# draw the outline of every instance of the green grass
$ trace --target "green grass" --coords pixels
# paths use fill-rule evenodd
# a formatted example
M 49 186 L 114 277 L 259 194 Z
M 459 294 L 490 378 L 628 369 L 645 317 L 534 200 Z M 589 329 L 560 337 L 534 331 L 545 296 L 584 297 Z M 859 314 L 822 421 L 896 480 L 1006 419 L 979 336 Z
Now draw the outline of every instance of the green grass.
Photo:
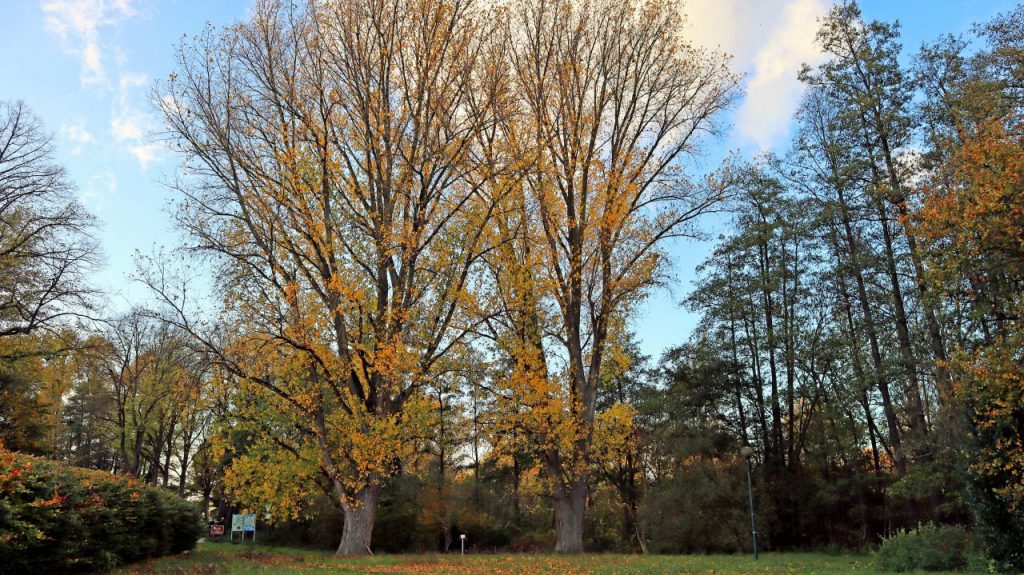
M 133 565 L 115 572 L 120 575 L 149 574 L 200 575 L 299 574 L 533 575 L 546 573 L 572 575 L 683 574 L 710 574 L 723 575 L 747 573 L 782 574 L 850 574 L 877 573 L 871 556 L 864 555 L 833 555 L 802 553 L 768 553 L 755 562 L 752 557 L 736 555 L 630 555 L 598 554 L 570 557 L 545 554 L 457 555 L 426 554 L 412 555 L 381 555 L 357 558 L 339 558 L 325 552 L 277 547 L 204 543 L 192 552 Z

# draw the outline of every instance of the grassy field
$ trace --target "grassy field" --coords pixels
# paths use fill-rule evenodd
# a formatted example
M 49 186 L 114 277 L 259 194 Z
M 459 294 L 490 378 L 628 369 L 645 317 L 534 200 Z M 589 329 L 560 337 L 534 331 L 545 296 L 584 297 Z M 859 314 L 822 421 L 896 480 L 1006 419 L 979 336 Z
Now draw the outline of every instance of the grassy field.
M 574 557 L 547 555 L 381 555 L 363 558 L 337 558 L 329 553 L 289 548 L 206 543 L 190 553 L 134 565 L 116 572 L 120 575 L 138 574 L 211 575 L 232 575 L 277 573 L 286 574 L 404 574 L 433 575 L 530 575 L 546 573 L 571 575 L 686 574 L 708 574 L 723 575 L 747 573 L 782 574 L 850 574 L 877 573 L 870 556 L 784 553 L 762 555 L 757 563 L 750 556 L 717 555 L 663 556 L 615 555 L 589 555 Z

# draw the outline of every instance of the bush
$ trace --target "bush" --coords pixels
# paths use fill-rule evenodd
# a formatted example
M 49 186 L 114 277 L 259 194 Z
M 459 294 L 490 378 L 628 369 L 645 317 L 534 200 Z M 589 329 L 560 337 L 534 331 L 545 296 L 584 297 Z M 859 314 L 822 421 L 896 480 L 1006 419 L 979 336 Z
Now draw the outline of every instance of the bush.
M 985 473 L 975 468 L 969 475 L 968 500 L 976 518 L 978 538 L 984 546 L 987 554 L 993 561 L 993 571 L 1013 573 L 1024 573 L 1024 529 L 1024 504 L 1014 502 L 1007 492 L 1006 487 L 1020 481 L 1019 476 L 1015 477 L 1012 469 L 1007 469 L 1001 466 L 983 466 Z M 984 445 L 1003 441 L 998 436 L 1009 432 L 999 426 L 990 426 L 976 434 L 973 446 L 975 455 L 985 449 Z
M 195 506 L 169 491 L 144 484 L 128 477 L 63 465 L 44 459 L 9 451 L 0 447 L 0 565 L 11 572 L 30 572 L 47 569 L 57 573 L 107 570 L 121 564 L 172 553 L 179 553 L 193 547 L 202 531 L 200 515 Z
M 883 570 L 901 572 L 917 570 L 932 571 L 944 571 L 961 570 L 967 567 L 975 548 L 968 533 L 961 526 L 937 526 L 931 523 L 925 523 L 909 531 L 902 530 L 883 541 L 877 556 L 877 566 Z

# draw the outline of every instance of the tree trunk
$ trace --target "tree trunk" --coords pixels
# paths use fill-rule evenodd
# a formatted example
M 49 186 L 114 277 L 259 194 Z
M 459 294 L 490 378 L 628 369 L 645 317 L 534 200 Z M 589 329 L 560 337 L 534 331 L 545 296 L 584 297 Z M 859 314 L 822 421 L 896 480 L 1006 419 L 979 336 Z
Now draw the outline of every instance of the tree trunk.
M 169 484 L 170 470 L 172 460 L 174 453 L 174 433 L 175 425 L 173 421 L 166 436 L 166 442 L 164 450 L 164 462 L 161 471 L 162 475 L 161 480 L 163 488 L 168 488 Z
M 846 322 L 848 344 L 854 378 L 862 394 L 862 404 L 864 408 L 870 442 L 873 466 L 877 475 L 881 470 L 875 427 L 868 399 L 867 391 L 869 386 L 861 361 L 860 346 L 857 340 L 857 331 L 853 313 L 853 306 L 846 279 L 841 270 L 835 276 Z M 841 269 L 843 260 L 837 228 L 832 226 L 830 230 L 830 238 L 832 242 L 834 255 Z M 853 269 L 857 270 L 858 278 L 860 273 L 855 263 Z M 849 417 L 853 420 L 852 411 Z M 856 443 L 856 433 L 854 438 Z
M 855 281 L 866 333 L 868 337 L 870 353 L 874 370 L 874 383 L 880 392 L 889 436 L 889 443 L 898 469 L 901 473 L 905 470 L 903 453 L 899 427 L 890 393 L 889 384 L 885 377 L 882 359 L 872 307 L 868 297 L 857 237 L 854 231 L 845 196 L 841 188 L 836 188 L 836 196 L 839 203 L 840 214 L 848 250 L 851 267 Z
M 776 356 L 777 341 L 774 330 L 774 304 L 771 291 L 769 254 L 766 239 L 758 245 L 760 259 L 759 264 L 761 275 L 761 286 L 764 309 L 767 348 L 769 361 L 771 392 L 771 414 L 772 422 L 771 426 L 770 461 L 775 466 L 783 465 L 784 449 L 782 434 L 781 406 L 779 395 L 779 386 Z
M 583 553 L 583 532 L 587 491 L 587 479 L 583 477 L 573 482 L 568 488 L 556 493 L 554 499 L 557 538 L 555 548 L 556 553 Z
M 202 494 L 202 505 L 203 519 L 204 523 L 210 522 L 210 516 L 209 511 L 212 495 L 212 487 L 204 487 Z
M 906 394 L 909 398 L 908 409 L 910 420 L 910 427 L 918 452 L 927 434 L 927 424 L 924 417 L 919 383 L 916 370 L 917 364 L 914 354 L 900 281 L 889 223 L 889 214 L 880 198 L 876 198 L 876 207 L 882 231 L 886 266 L 890 282 L 894 309 L 894 315 L 901 365 L 906 375 L 908 383 Z
M 792 263 L 792 291 L 787 288 L 785 260 L 782 267 L 782 285 L 784 332 L 784 347 L 786 374 L 787 432 L 787 465 L 791 468 L 797 466 L 800 453 L 800 449 L 795 449 L 797 442 L 795 438 L 796 415 L 795 411 L 796 335 L 797 328 L 795 319 L 796 309 L 796 301 L 799 295 L 799 240 L 794 240 Z
M 893 156 L 887 132 L 882 127 L 882 112 L 876 109 L 874 116 L 876 128 L 880 136 L 879 140 L 893 194 L 889 199 L 892 204 L 898 211 L 900 223 L 903 229 L 914 271 L 914 278 L 919 291 L 920 303 L 925 316 L 933 358 L 935 362 L 934 371 L 936 382 L 940 390 L 948 390 L 949 376 L 945 363 L 948 359 L 934 303 L 929 294 L 923 265 L 913 230 L 907 224 L 910 216 L 904 191 Z
M 514 519 L 518 522 L 521 515 L 520 493 L 521 477 L 521 466 L 518 458 L 516 454 L 512 455 L 513 470 L 512 503 Z
M 186 481 L 188 469 L 190 462 L 190 440 L 186 440 L 184 444 L 180 463 L 178 491 L 179 496 L 185 497 L 186 493 Z
M 771 440 L 768 430 L 767 422 L 766 405 L 764 394 L 764 382 L 759 355 L 759 341 L 756 320 L 756 308 L 751 295 L 748 302 L 749 314 L 744 319 L 744 327 L 749 336 L 747 340 L 751 363 L 752 374 L 754 381 L 757 423 L 760 427 L 762 442 L 766 449 L 770 449 Z
M 375 483 L 358 491 L 350 502 L 343 502 L 344 524 L 342 538 L 337 550 L 337 555 L 360 555 L 371 554 L 371 540 L 380 494 L 380 486 Z

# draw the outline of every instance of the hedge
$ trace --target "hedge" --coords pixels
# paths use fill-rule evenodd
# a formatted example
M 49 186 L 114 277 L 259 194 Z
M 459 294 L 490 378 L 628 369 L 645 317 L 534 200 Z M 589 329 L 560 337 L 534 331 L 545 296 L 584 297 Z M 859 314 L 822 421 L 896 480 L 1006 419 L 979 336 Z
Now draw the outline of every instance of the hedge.
M 45 459 L 9 451 L 0 446 L 0 570 L 13 573 L 42 572 L 36 570 L 47 569 L 54 573 L 75 573 L 107 570 L 119 565 L 147 558 L 186 551 L 194 546 L 203 529 L 198 508 L 168 490 L 144 484 L 132 478 L 59 464 Z
M 931 523 L 925 523 L 909 531 L 902 530 L 890 537 L 883 540 L 877 556 L 876 566 L 883 570 L 899 572 L 916 571 L 954 571 L 967 569 L 973 559 L 981 559 L 975 544 L 966 530 L 960 526 L 945 525 L 937 526 Z

